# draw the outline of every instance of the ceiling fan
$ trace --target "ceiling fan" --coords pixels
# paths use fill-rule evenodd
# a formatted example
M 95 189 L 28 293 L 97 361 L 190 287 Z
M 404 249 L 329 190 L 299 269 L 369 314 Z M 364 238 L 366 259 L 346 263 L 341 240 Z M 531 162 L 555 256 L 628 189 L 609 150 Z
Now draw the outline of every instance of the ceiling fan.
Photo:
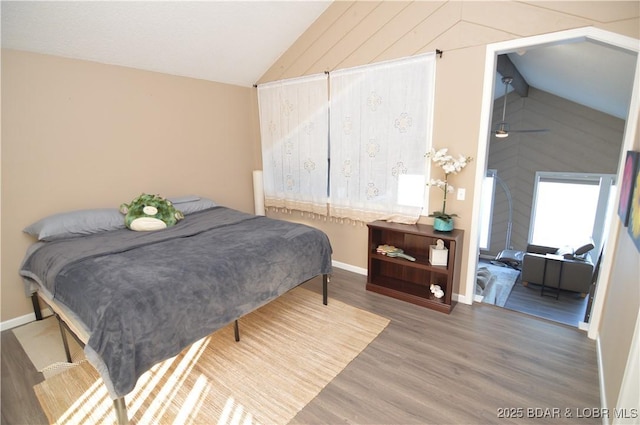
M 510 130 L 510 126 L 505 120 L 508 88 L 509 84 L 513 81 L 512 77 L 504 76 L 501 81 L 505 84 L 504 104 L 503 106 L 502 121 L 498 123 L 496 130 L 494 132 L 495 137 L 500 138 L 504 138 L 508 137 L 510 133 L 535 133 L 548 132 L 550 129 L 542 129 L 520 130 Z

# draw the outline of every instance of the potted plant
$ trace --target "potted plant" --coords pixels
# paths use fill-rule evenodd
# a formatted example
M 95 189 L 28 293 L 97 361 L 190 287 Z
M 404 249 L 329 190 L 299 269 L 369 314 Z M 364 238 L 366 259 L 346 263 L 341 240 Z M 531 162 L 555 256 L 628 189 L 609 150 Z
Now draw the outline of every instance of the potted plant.
M 437 187 L 443 191 L 443 205 L 441 210 L 429 214 L 429 217 L 434 217 L 434 230 L 449 232 L 453 229 L 453 217 L 457 217 L 457 214 L 450 214 L 446 212 L 446 208 L 447 194 L 455 192 L 455 188 L 449 183 L 449 174 L 456 174 L 462 170 L 473 158 L 460 155 L 456 158 L 449 154 L 447 148 L 436 150 L 433 147 L 425 156 L 444 170 L 444 180 L 438 179 L 431 179 L 428 185 L 431 187 Z

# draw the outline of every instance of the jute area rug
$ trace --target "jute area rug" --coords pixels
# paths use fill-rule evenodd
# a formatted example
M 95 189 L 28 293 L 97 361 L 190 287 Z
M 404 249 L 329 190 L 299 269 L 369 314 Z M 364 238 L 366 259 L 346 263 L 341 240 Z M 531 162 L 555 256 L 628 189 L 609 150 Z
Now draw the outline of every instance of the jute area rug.
M 177 356 L 159 364 L 140 378 L 134 391 L 125 398 L 131 423 L 146 424 L 178 423 L 183 424 L 286 424 L 361 352 L 388 324 L 389 320 L 330 298 L 328 306 L 322 304 L 321 295 L 302 288 L 296 288 L 240 320 L 240 342 L 235 342 L 231 325 L 193 344 Z M 61 372 L 33 387 L 50 423 L 115 423 L 115 415 L 112 402 L 98 374 L 87 361 Z

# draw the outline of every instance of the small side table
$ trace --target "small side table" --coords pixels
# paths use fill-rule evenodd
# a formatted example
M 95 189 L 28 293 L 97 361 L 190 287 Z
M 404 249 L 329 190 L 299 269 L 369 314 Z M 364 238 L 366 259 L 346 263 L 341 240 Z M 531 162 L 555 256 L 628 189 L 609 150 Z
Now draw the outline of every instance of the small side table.
M 564 258 L 560 255 L 554 254 L 546 254 L 545 256 L 547 260 L 545 260 L 543 272 L 542 285 L 541 292 L 541 296 L 550 296 L 544 294 L 545 288 L 548 290 L 554 290 L 556 291 L 555 295 L 555 299 L 558 300 L 561 288 L 562 278 L 562 274 L 564 262 L 560 260 Z M 559 263 L 560 268 L 558 282 L 558 286 L 554 288 L 545 286 L 547 269 L 547 265 L 552 261 L 555 261 Z

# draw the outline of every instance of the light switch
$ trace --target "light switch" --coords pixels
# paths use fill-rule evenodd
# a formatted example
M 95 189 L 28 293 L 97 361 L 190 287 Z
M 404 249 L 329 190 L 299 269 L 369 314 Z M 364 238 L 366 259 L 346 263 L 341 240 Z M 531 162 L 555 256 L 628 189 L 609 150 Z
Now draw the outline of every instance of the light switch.
M 466 190 L 463 188 L 458 188 L 457 193 L 457 200 L 463 201 L 464 199 L 465 201 Z

